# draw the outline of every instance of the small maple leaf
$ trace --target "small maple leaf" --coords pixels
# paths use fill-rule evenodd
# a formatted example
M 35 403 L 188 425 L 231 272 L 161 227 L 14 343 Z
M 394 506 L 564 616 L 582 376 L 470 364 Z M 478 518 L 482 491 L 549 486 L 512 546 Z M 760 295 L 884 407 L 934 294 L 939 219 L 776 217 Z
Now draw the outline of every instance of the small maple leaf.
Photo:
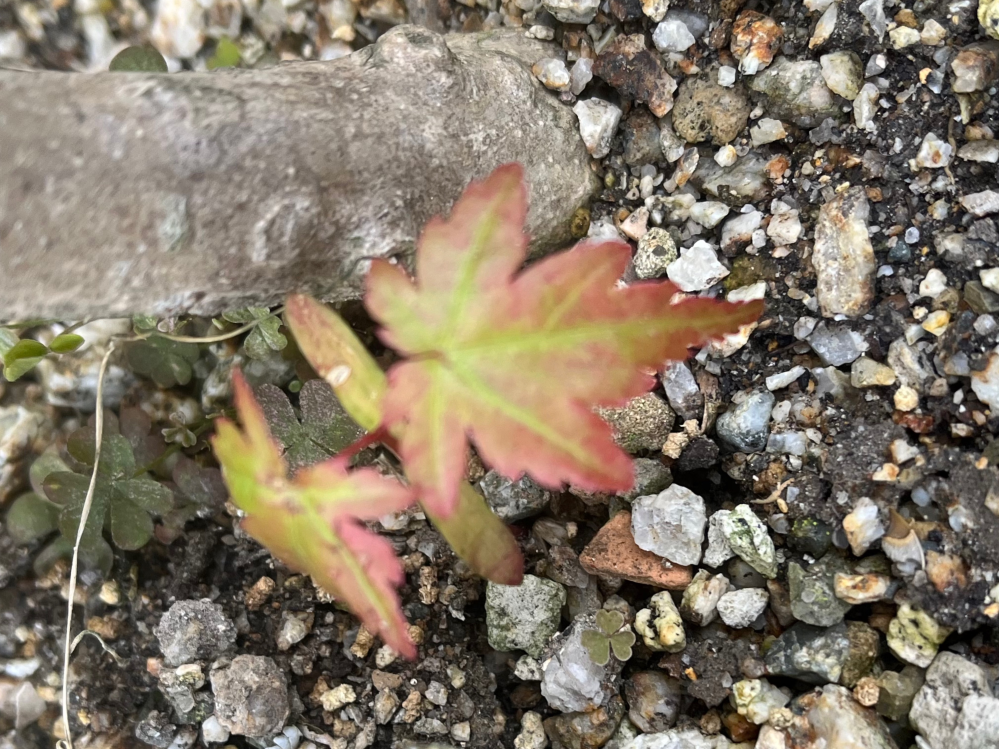
M 523 228 L 527 205 L 522 168 L 514 163 L 499 168 L 483 182 L 472 184 L 456 204 L 449 220 L 430 220 L 418 244 L 415 282 L 400 268 L 380 259 L 372 263 L 365 304 L 382 327 L 381 339 L 407 358 L 391 367 L 384 405 L 384 424 L 397 435 L 406 473 L 423 504 L 447 515 L 456 505 L 470 438 L 486 461 L 504 475 L 515 477 L 526 472 L 543 485 L 557 489 L 564 481 L 591 491 L 625 491 L 633 482 L 631 458 L 615 445 L 610 427 L 593 412 L 594 407 L 619 405 L 649 389 L 654 382 L 651 372 L 666 360 L 686 358 L 688 348 L 733 331 L 758 317 L 763 303 L 733 304 L 698 297 L 672 302 L 679 289 L 669 282 L 636 283 L 622 288 L 618 283 L 631 257 L 630 246 L 620 241 L 584 242 L 569 251 L 547 257 L 520 272 L 528 248 Z
M 409 506 L 415 498 L 407 488 L 369 468 L 348 471 L 347 462 L 336 457 L 300 470 L 292 480 L 260 406 L 239 371 L 233 374 L 235 402 L 244 430 L 227 419 L 219 419 L 213 445 L 234 502 L 247 513 L 242 526 L 287 565 L 311 575 L 317 584 L 345 602 L 369 630 L 380 635 L 387 644 L 408 658 L 414 658 L 417 651 L 408 633 L 396 588 L 404 582 L 404 573 L 389 541 L 367 530 L 361 521 L 374 519 Z
M 342 407 L 357 424 L 368 430 L 377 430 L 382 420 L 382 406 L 388 380 L 378 364 L 339 315 L 315 299 L 302 295 L 291 295 L 286 304 L 288 324 L 295 337 L 298 348 L 318 374 L 332 386 Z M 504 585 L 519 585 L 523 578 L 523 559 L 516 540 L 506 526 L 493 512 L 480 494 L 463 481 L 459 494 L 458 506 L 448 515 L 434 512 L 433 508 L 423 505 L 423 510 L 455 551 L 475 572 L 492 581 Z

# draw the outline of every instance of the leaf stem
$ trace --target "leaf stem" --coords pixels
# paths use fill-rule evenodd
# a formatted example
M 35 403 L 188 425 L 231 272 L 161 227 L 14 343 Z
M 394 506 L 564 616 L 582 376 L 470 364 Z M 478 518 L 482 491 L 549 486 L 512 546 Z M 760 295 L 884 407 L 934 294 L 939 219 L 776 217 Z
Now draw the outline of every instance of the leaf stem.
M 204 344 L 224 341 L 238 336 L 253 329 L 263 321 L 259 319 L 245 324 L 239 328 L 212 336 L 199 337 L 197 336 L 187 336 L 170 334 L 153 331 L 142 336 L 143 339 L 155 334 L 172 341 L 186 343 L 197 343 Z M 281 306 L 273 311 L 270 316 L 278 316 L 283 313 L 285 307 Z
M 69 716 L 69 663 L 72 650 L 72 630 L 75 594 L 76 593 L 80 548 L 92 505 L 95 491 L 102 448 L 102 440 L 104 423 L 103 394 L 106 373 L 111 356 L 115 349 L 115 341 L 112 340 L 101 362 L 97 380 L 95 437 L 96 441 L 94 457 L 94 465 L 84 504 L 82 508 L 80 520 L 73 549 L 69 582 L 66 629 L 63 658 L 62 681 L 62 715 L 66 737 L 59 745 L 68 749 L 73 749 L 71 726 Z
M 133 475 L 133 478 L 137 478 L 148 472 L 153 471 L 167 459 L 178 452 L 183 449 L 183 445 L 175 443 L 166 447 L 164 452 L 148 463 L 136 470 Z M 195 436 L 199 436 L 209 429 L 213 423 L 213 419 L 206 417 L 200 425 L 195 429 L 190 430 Z
M 377 443 L 382 443 L 394 450 L 398 449 L 397 448 L 395 441 L 383 425 L 372 432 L 366 434 L 337 453 L 336 458 L 341 458 L 347 460 L 352 458 L 363 450 Z

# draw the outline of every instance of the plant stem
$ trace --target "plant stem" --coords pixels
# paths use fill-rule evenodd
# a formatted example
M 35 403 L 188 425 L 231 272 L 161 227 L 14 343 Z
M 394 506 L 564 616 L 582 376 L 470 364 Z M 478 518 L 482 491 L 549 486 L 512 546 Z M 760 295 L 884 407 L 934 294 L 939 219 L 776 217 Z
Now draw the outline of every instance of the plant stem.
M 73 549 L 69 582 L 66 629 L 63 658 L 62 681 L 62 714 L 66 739 L 59 744 L 67 749 L 73 749 L 71 726 L 69 716 L 69 663 L 72 650 L 72 631 L 74 604 L 77 582 L 80 548 L 92 505 L 97 481 L 99 463 L 102 449 L 102 439 L 104 422 L 103 393 L 106 372 L 111 356 L 115 349 L 115 341 L 112 340 L 101 362 L 97 383 L 95 436 L 96 440 L 93 469 L 80 520 Z
M 137 478 L 146 473 L 154 470 L 171 456 L 183 449 L 183 445 L 175 443 L 166 447 L 163 453 L 158 456 L 147 464 L 137 469 L 133 475 L 133 478 Z M 199 426 L 191 431 L 195 436 L 199 436 L 209 429 L 212 425 L 212 419 L 206 417 Z

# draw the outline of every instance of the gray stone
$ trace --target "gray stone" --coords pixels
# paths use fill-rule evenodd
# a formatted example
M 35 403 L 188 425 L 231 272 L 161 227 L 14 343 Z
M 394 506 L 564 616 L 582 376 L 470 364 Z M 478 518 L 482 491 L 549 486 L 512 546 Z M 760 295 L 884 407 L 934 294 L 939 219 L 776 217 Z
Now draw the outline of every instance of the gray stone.
M 540 656 L 558 628 L 561 617 L 561 610 L 566 601 L 566 590 L 556 582 L 526 574 L 520 586 L 507 586 L 488 582 L 486 593 L 486 619 L 489 644 L 498 651 L 523 650 L 535 658 Z
M 718 568 L 736 554 L 731 548 L 725 535 L 723 524 L 725 519 L 732 513 L 728 510 L 719 510 L 710 517 L 707 534 L 708 546 L 703 557 L 703 562 L 707 567 Z
M 863 64 L 858 55 L 851 51 L 842 50 L 820 56 L 820 62 L 823 79 L 828 87 L 836 94 L 852 102 L 857 96 L 864 80 L 864 71 Z
M 177 736 L 177 726 L 170 722 L 169 716 L 163 712 L 153 710 L 144 718 L 136 724 L 134 733 L 135 737 L 144 743 L 157 749 L 169 749 Z
M 748 86 L 765 97 L 766 110 L 769 116 L 783 120 L 791 120 L 801 127 L 812 128 L 817 126 L 828 117 L 838 117 L 840 113 L 836 97 L 826 85 L 820 64 L 812 60 L 792 61 L 785 57 L 779 57 L 765 70 L 749 78 Z
M 767 653 L 765 661 L 769 674 L 790 677 L 813 684 L 832 682 L 851 687 L 855 685 L 859 679 L 868 674 L 877 657 L 879 648 L 879 634 L 862 622 L 842 622 L 825 629 L 802 623 L 796 624 L 782 634 Z
M 935 376 L 931 365 L 924 354 L 906 342 L 904 338 L 900 338 L 890 343 L 887 358 L 887 363 L 893 370 L 900 385 L 909 387 L 920 393 L 924 391 L 924 383 Z
M 999 352 L 994 351 L 989 354 L 985 368 L 972 374 L 971 383 L 972 390 L 981 401 L 994 407 L 999 406 Z
M 722 227 L 721 246 L 723 251 L 730 253 L 741 247 L 751 243 L 753 235 L 760 227 L 764 215 L 759 211 L 748 211 L 739 214 L 727 221 Z
M 675 414 L 666 401 L 654 393 L 647 393 L 630 400 L 625 406 L 618 408 L 600 408 L 596 411 L 609 423 L 614 431 L 615 440 L 622 449 L 630 453 L 646 451 L 659 452 L 665 443 L 675 420 Z
M 609 740 L 619 726 L 625 713 L 625 706 L 621 697 L 615 696 L 601 710 L 585 712 L 566 713 L 549 718 L 544 721 L 545 732 L 541 734 L 540 741 L 531 745 L 530 749 L 544 749 L 547 745 L 547 738 L 551 738 L 552 746 L 568 749 L 588 747 L 601 747 Z M 514 749 L 528 749 L 515 741 Z
M 729 591 L 729 580 L 722 574 L 713 575 L 706 570 L 702 569 L 697 572 L 683 593 L 680 609 L 683 618 L 699 626 L 707 625 L 716 618 L 719 599 Z
M 155 631 L 167 665 L 175 667 L 199 660 L 212 660 L 220 656 L 234 644 L 237 634 L 235 626 L 219 606 L 206 599 L 178 601 L 163 615 Z
M 213 709 L 211 705 L 205 705 L 197 699 L 202 696 L 198 691 L 205 685 L 205 677 L 202 667 L 198 664 L 188 664 L 174 669 L 161 667 L 157 675 L 160 690 L 173 706 L 179 719 L 184 723 L 197 722 L 203 719 L 207 715 L 199 715 L 200 712 L 210 713 Z
M 749 679 L 738 682 L 733 685 L 732 700 L 739 714 L 743 716 L 751 722 L 757 725 L 761 725 L 767 722 L 774 710 L 784 707 L 790 700 L 790 696 L 763 679 Z
M 968 212 L 975 216 L 979 217 L 999 212 L 999 192 L 992 190 L 985 190 L 979 192 L 968 194 L 961 198 L 961 205 Z
M 657 495 L 637 498 L 632 505 L 632 533 L 639 548 L 649 551 L 677 564 L 686 565 L 697 564 L 701 558 L 701 549 L 707 521 L 704 500 L 686 488 L 673 484 Z
M 940 652 L 926 672 L 925 683 L 916 695 L 909 716 L 912 723 L 932 749 L 947 749 L 953 747 L 981 749 L 999 747 L 999 711 L 999 701 L 994 697 L 984 670 L 963 657 L 953 653 Z
M 944 745 L 944 749 L 949 746 L 958 747 L 962 749 L 999 749 L 999 699 L 986 696 L 968 696 L 964 700 L 957 724 L 948 744 Z
M 822 315 L 830 318 L 840 314 L 855 318 L 867 312 L 873 299 L 876 262 L 868 231 L 869 204 L 863 186 L 852 187 L 821 207 L 816 225 L 812 259 L 817 278 L 816 293 Z
M 674 240 L 667 230 L 659 227 L 651 227 L 639 240 L 633 263 L 637 278 L 646 279 L 658 278 L 665 274 L 669 265 L 676 260 L 679 254 Z
M 40 448 L 49 442 L 53 424 L 40 409 L 26 408 L 25 406 L 12 404 L 7 406 L 0 406 L 0 506 L 20 490 L 30 459 L 34 456 L 36 448 Z
M 639 497 L 654 494 L 659 494 L 672 484 L 672 472 L 657 459 L 645 458 L 635 458 L 634 463 L 634 484 L 631 490 L 617 494 L 621 499 L 630 502 Z
M 915 697 L 924 683 L 924 672 L 913 665 L 906 665 L 900 672 L 884 671 L 878 676 L 877 681 L 879 688 L 879 697 L 876 707 L 878 714 L 894 721 L 900 720 L 909 714 Z
M 756 514 L 749 504 L 740 504 L 734 510 L 720 518 L 720 527 L 731 550 L 756 571 L 765 577 L 771 579 L 776 577 L 777 569 L 776 550 L 766 525 Z
M 661 377 L 665 393 L 671 406 L 684 420 L 700 418 L 703 407 L 703 397 L 693 375 L 685 362 L 679 361 L 667 362 Z
M 591 22 L 595 16 L 599 5 L 598 0 L 543 0 L 542 4 L 556 19 L 564 23 L 583 24 Z
M 671 678 L 661 671 L 643 671 L 631 675 L 624 684 L 624 692 L 628 707 L 628 717 L 643 733 L 653 733 L 667 730 L 675 724 L 680 712 L 681 703 L 684 693 L 683 687 L 678 680 Z
M 953 147 L 948 141 L 931 132 L 925 135 L 915 158 L 915 165 L 920 168 L 944 168 L 950 164 L 953 154 Z M 972 211 L 966 206 L 966 210 Z
M 677 134 L 672 124 L 671 119 L 668 117 L 659 121 L 660 131 L 660 147 L 667 162 L 671 164 L 677 162 L 683 155 L 687 148 L 687 144 L 685 140 Z
M 514 741 L 514 749 L 544 749 L 547 745 L 548 741 L 541 717 L 539 714 L 533 711 L 528 711 L 523 716 L 521 720 L 521 730 Z
M 719 417 L 716 423 L 717 435 L 724 445 L 735 451 L 749 453 L 762 451 L 765 447 L 769 433 L 770 414 L 775 402 L 774 394 L 764 390 L 749 393 L 740 401 Z
M 547 559 L 539 561 L 538 566 L 539 573 L 543 573 L 545 577 L 569 588 L 584 589 L 589 588 L 591 583 L 590 575 L 581 567 L 576 552 L 569 546 L 562 544 L 549 547 Z M 599 601 L 596 606 L 599 608 Z
M 227 664 L 213 669 L 210 676 L 212 689 L 215 699 L 215 716 L 221 726 L 233 734 L 256 738 L 267 738 L 281 730 L 290 712 L 288 690 L 283 672 L 271 658 L 262 656 L 238 655 Z
M 829 684 L 818 691 L 805 694 L 794 701 L 791 708 L 794 713 L 803 714 L 807 722 L 804 728 L 810 742 L 828 749 L 896 749 L 896 745 L 883 721 L 871 710 L 863 707 L 855 700 L 849 690 L 841 686 Z M 793 744 L 788 740 L 787 745 Z
M 773 433 L 769 436 L 767 444 L 767 451 L 769 452 L 802 456 L 807 452 L 808 445 L 808 441 L 804 432 L 795 430 L 779 433 Z
M 688 248 L 681 249 L 679 257 L 667 267 L 667 274 L 670 280 L 682 290 L 688 292 L 701 291 L 708 288 L 730 274 L 730 270 L 718 259 L 717 250 L 709 243 L 703 240 L 699 240 Z
M 720 166 L 714 159 L 704 159 L 699 162 L 698 168 L 691 181 L 707 194 L 739 205 L 744 202 L 758 201 L 766 198 L 769 193 L 768 159 L 756 152 L 752 152 L 727 167 Z
M 696 728 L 676 728 L 664 732 L 640 735 L 623 745 L 622 749 L 721 749 L 729 744 L 722 736 L 706 736 Z
M 655 119 L 649 112 L 643 109 L 634 109 L 623 122 L 620 129 L 623 148 L 622 157 L 627 165 L 640 167 L 644 165 L 658 163 L 662 158 L 662 151 L 660 143 L 660 131 Z M 644 215 L 645 211 L 638 211 L 633 216 Z
M 279 651 L 286 651 L 306 637 L 311 630 L 313 616 L 305 612 L 289 611 L 283 611 L 281 618 L 281 624 L 276 636 L 276 643 Z
M 562 59 L 549 57 L 541 59 L 533 65 L 532 72 L 545 87 L 555 91 L 564 92 L 568 91 L 570 87 L 570 73 Z
M 227 741 L 230 736 L 230 731 L 222 726 L 213 714 L 203 722 L 201 727 L 202 737 L 206 743 L 219 743 Z
M 45 713 L 47 706 L 45 702 L 37 692 L 33 684 L 27 681 L 13 683 L 7 682 L 0 682 L 0 714 L 12 722 L 15 730 L 19 731 L 27 727 L 36 721 Z
M 563 712 L 580 712 L 604 705 L 617 690 L 614 684 L 622 665 L 616 658 L 612 658 L 603 666 L 595 664 L 581 640 L 583 631 L 596 629 L 595 614 L 589 614 L 577 618 L 569 629 L 557 637 L 553 645 L 552 654 L 542 663 L 543 675 L 541 685 L 542 694 L 553 709 Z
M 683 21 L 678 18 L 672 18 L 666 17 L 656 28 L 653 34 L 653 42 L 659 52 L 684 52 L 697 41 Z
M 717 611 L 722 620 L 727 626 L 737 629 L 748 627 L 763 613 L 767 606 L 769 595 L 765 589 L 757 588 L 743 588 L 743 589 L 726 592 L 717 602 Z
M 500 519 L 507 523 L 522 520 L 540 513 L 546 509 L 551 499 L 551 494 L 526 476 L 516 481 L 512 481 L 496 471 L 491 470 L 479 481 L 479 487 L 490 507 Z
M 570 72 L 570 92 L 576 96 L 580 95 L 592 79 L 593 75 L 592 71 L 593 63 L 592 58 L 581 57 L 575 62 Z
M 602 158 L 610 152 L 611 143 L 619 125 L 622 113 L 621 109 L 615 105 L 601 99 L 592 98 L 578 101 L 573 108 L 578 120 L 579 132 L 588 152 L 595 158 Z
M 841 621 L 852 605 L 835 597 L 835 587 L 834 582 L 836 573 L 851 573 L 849 565 L 835 553 L 830 553 L 806 569 L 795 562 L 791 562 L 788 567 L 788 580 L 792 611 L 795 617 L 801 621 L 820 627 L 829 627 Z
M 672 123 L 677 134 L 689 143 L 699 143 L 710 139 L 716 145 L 723 145 L 734 140 L 745 127 L 751 110 L 751 104 L 740 85 L 729 88 L 721 86 L 707 75 L 687 77 L 678 89 L 672 112 Z
M 530 74 L 532 64 L 561 50 L 511 29 L 443 36 L 413 25 L 399 25 L 359 52 L 332 61 L 289 63 L 252 71 L 189 72 L 182 76 L 106 72 L 80 76 L 0 70 L 3 91 L 0 153 L 21 153 L 20 158 L 0 160 L 0 199 L 9 227 L 0 256 L 0 319 L 85 319 L 143 312 L 163 317 L 184 313 L 210 316 L 241 305 L 276 306 L 295 290 L 330 299 L 358 298 L 372 257 L 410 257 L 421 229 L 431 217 L 446 212 L 468 184 L 503 163 L 523 163 L 532 194 L 526 229 L 536 253 L 563 246 L 570 238 L 570 218 L 599 185 L 569 109 Z M 14 188 L 33 173 L 40 181 L 58 174 L 58 200 Z M 421 149 L 410 148 L 411 132 L 421 132 Z M 28 262 L 44 244 L 46 262 Z M 336 199 L 321 185 L 336 184 Z M 177 115 L 198 110 L 194 119 Z M 432 168 L 425 153 L 436 153 Z
M 887 21 L 884 9 L 884 0 L 865 0 L 857 6 L 860 12 L 868 22 L 877 37 L 878 41 L 882 40 L 887 28 Z
M 854 100 L 854 122 L 859 129 L 866 130 L 876 130 L 876 125 L 874 121 L 878 110 L 878 101 L 880 97 L 880 92 L 876 85 L 869 83 L 865 83 L 860 90 Z
M 756 123 L 750 130 L 752 142 L 754 147 L 758 147 L 783 139 L 787 137 L 787 133 L 782 123 L 778 120 L 771 118 L 763 118 Z
M 951 67 L 954 75 L 953 82 L 953 90 L 957 93 L 969 93 L 985 90 L 999 77 L 999 43 L 991 40 L 971 44 L 961 49 L 951 62 Z

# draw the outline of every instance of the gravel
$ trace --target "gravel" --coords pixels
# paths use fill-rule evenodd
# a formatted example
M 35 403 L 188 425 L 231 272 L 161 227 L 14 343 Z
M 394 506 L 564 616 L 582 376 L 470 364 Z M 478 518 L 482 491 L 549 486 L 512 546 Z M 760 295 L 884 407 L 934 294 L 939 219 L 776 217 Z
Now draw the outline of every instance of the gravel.
M 238 655 L 225 665 L 216 664 L 211 673 L 211 685 L 215 700 L 215 716 L 219 724 L 230 733 L 255 738 L 269 737 L 282 729 L 290 711 L 288 690 L 283 670 L 271 658 L 260 656 Z
M 164 614 L 156 628 L 155 633 L 167 665 L 179 666 L 199 660 L 213 660 L 228 650 L 236 640 L 237 633 L 234 624 L 224 613 L 221 607 L 206 599 L 178 601 Z
M 602 412 L 636 462 L 634 488 L 614 495 L 540 488 L 527 477 L 509 480 L 471 457 L 470 478 L 504 522 L 514 525 L 527 560 L 525 586 L 504 588 L 474 578 L 420 514 L 393 520 L 388 536 L 402 554 L 408 578 L 401 597 L 422 649 L 417 663 L 404 662 L 302 577 L 274 563 L 238 530 L 207 517 L 173 541 L 127 557 L 139 575 L 138 598 L 118 569 L 119 597 L 89 597 L 90 622 L 129 663 L 113 675 L 98 647 L 78 648 L 75 736 L 106 726 L 165 749 L 247 735 L 262 746 L 351 748 L 448 742 L 471 749 L 602 746 L 614 749 L 724 749 L 734 744 L 765 749 L 812 746 L 894 749 L 888 733 L 927 749 L 992 746 L 998 730 L 990 625 L 999 614 L 999 513 L 995 409 L 999 407 L 999 228 L 997 105 L 989 93 L 999 82 L 998 4 L 948 8 L 865 0 L 858 6 L 821 0 L 789 5 L 687 9 L 659 0 L 610 2 L 503 0 L 491 6 L 444 2 L 443 29 L 516 26 L 553 43 L 534 66 L 536 94 L 572 111 L 602 189 L 574 222 L 575 235 L 629 242 L 635 252 L 622 284 L 669 278 L 687 295 L 767 301 L 760 323 L 677 361 L 658 364 L 654 393 Z M 328 59 L 365 46 L 406 14 L 401 3 L 164 2 L 152 11 L 130 1 L 119 6 L 22 4 L 0 16 L 0 56 L 21 65 L 90 70 L 124 42 L 152 40 L 177 68 L 203 69 L 223 34 L 234 40 L 248 66 L 283 60 Z M 49 738 L 59 587 L 52 578 L 26 584 L 38 547 L 17 547 L 0 534 L 0 647 L 6 678 L 0 686 L 0 731 Z M 0 500 L 10 500 L 31 483 L 25 470 L 72 413 L 93 408 L 93 378 L 102 348 L 40 364 L 38 384 L 7 386 L 0 422 L 22 424 L 0 440 Z M 638 639 L 628 663 L 595 664 L 582 641 L 600 607 L 619 610 Z M 204 363 L 187 393 L 212 413 L 227 406 L 234 349 Z M 108 400 L 134 399 L 168 414 L 170 399 L 113 362 Z M 162 695 L 152 712 L 137 713 L 153 687 Z M 280 375 L 287 383 L 293 363 L 280 361 Z

